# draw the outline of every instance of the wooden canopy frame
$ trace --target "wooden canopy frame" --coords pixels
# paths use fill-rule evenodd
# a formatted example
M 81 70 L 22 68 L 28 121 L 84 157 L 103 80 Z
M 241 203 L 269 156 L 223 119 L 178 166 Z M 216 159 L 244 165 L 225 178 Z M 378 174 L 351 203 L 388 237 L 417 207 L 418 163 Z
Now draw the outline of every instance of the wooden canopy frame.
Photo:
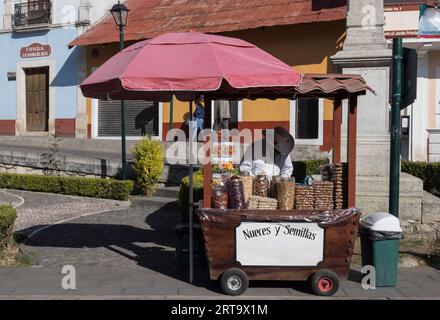
M 342 104 L 344 99 L 348 100 L 348 130 L 347 134 L 348 138 L 347 145 L 348 193 L 348 208 L 356 207 L 356 182 L 357 132 L 357 118 L 358 96 L 366 94 L 367 90 L 372 91 L 361 76 L 355 75 L 325 74 L 326 75 L 314 74 L 305 74 L 302 85 L 297 89 L 297 93 L 294 98 L 308 97 L 321 98 L 325 98 L 333 101 L 333 163 L 341 163 L 341 144 Z M 211 208 L 211 191 L 212 165 L 209 160 L 204 166 L 204 193 L 203 208 Z M 211 108 L 205 108 L 204 128 L 212 128 Z M 205 94 L 204 99 L 205 106 L 210 106 L 213 98 Z M 205 151 L 206 156 L 210 158 L 210 151 L 208 147 Z M 272 94 L 269 98 L 273 98 Z

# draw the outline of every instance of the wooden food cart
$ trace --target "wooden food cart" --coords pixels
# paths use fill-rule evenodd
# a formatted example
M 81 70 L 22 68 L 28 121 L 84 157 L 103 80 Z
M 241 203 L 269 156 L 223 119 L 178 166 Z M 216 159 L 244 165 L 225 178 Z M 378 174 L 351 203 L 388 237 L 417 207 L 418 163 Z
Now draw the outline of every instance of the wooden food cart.
M 356 173 L 356 143 L 357 97 L 366 93 L 369 89 L 362 77 L 355 75 L 305 75 L 295 97 L 315 97 L 331 99 L 334 104 L 333 164 L 341 164 L 341 137 L 342 105 L 343 99 L 348 99 L 348 116 L 347 185 L 347 209 L 326 211 L 320 210 L 303 211 L 295 210 L 225 210 L 213 209 L 211 202 L 212 178 L 212 166 L 209 160 L 204 167 L 204 194 L 203 207 L 197 211 L 202 226 L 211 280 L 219 280 L 224 293 L 231 295 L 239 295 L 246 291 L 250 280 L 309 280 L 313 291 L 316 295 L 329 296 L 335 294 L 339 286 L 339 279 L 346 279 L 348 275 L 360 217 L 360 213 L 355 207 Z M 208 107 L 205 117 L 205 127 L 211 127 L 211 117 Z M 210 98 L 205 95 L 205 105 L 210 105 Z
M 189 121 L 193 114 L 193 102 L 203 95 L 205 106 L 210 106 L 213 100 L 272 99 L 293 99 L 301 97 L 327 98 L 334 101 L 333 163 L 341 164 L 341 139 L 342 101 L 348 98 L 348 148 L 347 152 L 348 174 L 347 208 L 353 208 L 355 204 L 356 176 L 356 136 L 357 98 L 370 90 L 363 78 L 357 75 L 330 75 L 302 74 L 294 70 L 288 65 L 253 45 L 240 39 L 194 32 L 179 32 L 165 34 L 135 44 L 117 54 L 102 65 L 81 84 L 81 89 L 85 97 L 108 100 L 145 100 L 159 102 L 170 102 L 175 95 L 180 101 L 189 101 Z M 205 139 L 207 161 L 204 167 L 204 200 L 199 212 L 203 226 L 204 238 L 207 245 L 211 279 L 247 280 L 231 274 L 229 267 L 233 266 L 243 273 L 248 272 L 246 279 L 305 279 L 310 273 L 324 267 L 333 270 L 341 276 L 346 276 L 349 264 L 348 257 L 359 214 L 356 210 L 340 212 L 306 212 L 273 210 L 273 212 L 217 211 L 211 209 L 211 187 L 212 171 L 209 147 L 212 137 L 208 134 Z M 248 222 L 257 223 L 276 222 L 286 228 L 288 223 L 314 223 L 303 229 L 313 233 L 312 227 L 316 229 L 316 237 L 321 237 L 324 242 L 322 262 L 314 262 L 315 266 L 309 269 L 292 269 L 290 265 L 276 266 L 243 267 L 235 257 L 237 253 L 236 242 L 233 230 Z M 190 246 L 189 281 L 193 283 L 193 207 L 193 159 L 189 159 L 189 240 Z M 205 108 L 204 128 L 212 129 L 211 108 Z M 226 253 L 222 256 L 212 250 L 213 239 L 217 239 L 216 246 Z M 229 294 L 237 294 L 243 292 L 243 287 L 234 285 Z M 123 164 L 125 160 L 125 140 L 122 139 Z M 124 127 L 124 108 L 121 108 L 121 126 Z M 193 157 L 193 143 L 189 143 L 189 156 Z M 321 274 L 321 279 L 331 279 L 328 274 Z M 307 231 L 292 231 L 302 235 Z M 327 287 L 327 294 L 334 292 Z

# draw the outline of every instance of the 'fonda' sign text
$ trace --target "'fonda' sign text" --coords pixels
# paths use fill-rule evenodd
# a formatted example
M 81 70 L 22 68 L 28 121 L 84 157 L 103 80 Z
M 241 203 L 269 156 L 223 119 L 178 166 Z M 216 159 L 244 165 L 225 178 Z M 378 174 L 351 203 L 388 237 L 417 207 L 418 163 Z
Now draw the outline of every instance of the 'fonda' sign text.
M 21 58 L 34 58 L 45 57 L 50 56 L 51 52 L 51 46 L 49 45 L 43 45 L 38 43 L 34 43 L 27 47 L 25 47 L 21 48 L 20 53 Z

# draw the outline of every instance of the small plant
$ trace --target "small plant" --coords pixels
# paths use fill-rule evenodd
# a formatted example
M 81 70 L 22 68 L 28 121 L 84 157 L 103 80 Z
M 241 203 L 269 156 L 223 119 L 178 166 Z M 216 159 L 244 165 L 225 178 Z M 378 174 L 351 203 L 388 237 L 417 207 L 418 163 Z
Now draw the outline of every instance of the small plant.
M 189 176 L 185 176 L 182 180 L 179 192 L 179 204 L 181 211 L 181 222 L 187 222 L 189 219 Z M 194 171 L 193 178 L 193 197 L 194 203 L 196 203 L 203 199 L 203 191 L 204 175 L 202 170 Z
M 434 257 L 440 257 L 440 228 L 436 228 L 435 231 L 434 235 L 428 242 L 428 252 L 429 256 Z
M 41 164 L 44 168 L 43 171 L 45 175 L 60 175 L 61 163 L 58 157 L 60 143 L 63 139 L 58 137 L 56 134 L 52 134 L 49 140 L 50 144 L 50 148 L 48 153 L 42 154 Z
M 121 200 L 128 200 L 133 188 L 133 181 L 120 181 L 112 179 L 85 178 L 81 177 L 73 177 L 53 176 L 20 174 L 4 173 L 0 173 L 0 189 L 9 189 L 22 190 L 36 192 L 42 192 L 69 195 L 87 197 Z
M 419 162 L 402 161 L 402 171 L 419 178 L 423 181 L 424 186 L 424 190 L 436 196 L 440 197 L 440 162 L 435 163 Z
M 229 162 L 225 164 L 215 165 L 212 168 L 212 173 L 222 174 L 227 173 L 231 176 L 239 175 L 239 169 L 235 167 L 234 166 L 232 162 Z
M 13 232 L 13 226 L 16 219 L 16 209 L 9 205 L 2 205 L 0 208 L 0 252 L 2 252 L 8 247 L 12 240 Z
M 142 139 L 133 149 L 133 153 L 135 160 L 133 167 L 137 177 L 137 182 L 145 195 L 152 196 L 156 191 L 156 186 L 163 172 L 164 164 L 164 156 L 161 141 L 153 140 L 150 136 Z

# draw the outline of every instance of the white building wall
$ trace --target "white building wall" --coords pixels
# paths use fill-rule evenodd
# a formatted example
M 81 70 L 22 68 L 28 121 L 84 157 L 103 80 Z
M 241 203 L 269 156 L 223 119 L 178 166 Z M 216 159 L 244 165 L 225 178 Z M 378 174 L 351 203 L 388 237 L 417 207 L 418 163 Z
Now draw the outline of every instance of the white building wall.
M 92 25 L 95 24 L 105 16 L 105 15 L 117 1 L 113 0 L 88 0 L 90 3 L 90 20 Z
M 411 141 L 410 160 L 415 161 L 427 161 L 427 145 L 428 137 L 427 126 L 429 113 L 427 109 L 429 92 L 428 91 L 429 86 L 428 85 L 429 55 L 423 51 L 419 51 L 418 68 L 417 99 L 413 105 L 409 107 L 408 112 L 411 117 Z
M 52 0 L 52 21 L 53 27 L 68 26 L 74 26 L 78 21 L 87 20 L 93 25 L 105 16 L 108 11 L 118 0 Z M 0 30 L 9 30 L 11 29 L 10 25 L 5 25 L 5 14 L 9 14 L 7 7 L 11 8 L 11 12 L 13 15 L 15 4 L 28 2 L 26 0 L 0 0 Z

